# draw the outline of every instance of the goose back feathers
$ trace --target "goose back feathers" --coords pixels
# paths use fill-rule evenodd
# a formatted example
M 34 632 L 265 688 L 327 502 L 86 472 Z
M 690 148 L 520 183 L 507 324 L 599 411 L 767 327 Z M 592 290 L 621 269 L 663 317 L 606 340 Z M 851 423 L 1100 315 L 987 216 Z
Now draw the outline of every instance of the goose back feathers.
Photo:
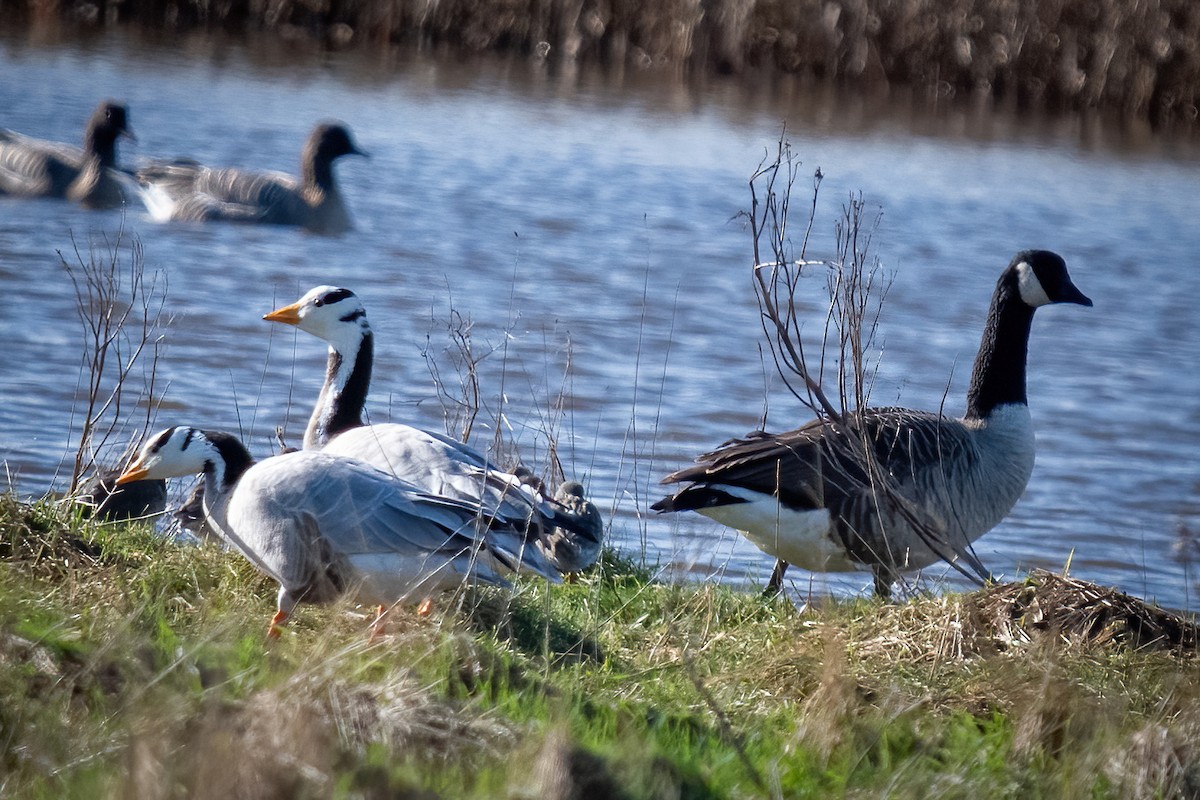
M 134 139 L 125 106 L 109 100 L 99 104 L 87 122 L 82 149 L 68 144 L 38 139 L 0 128 L 0 195 L 33 198 L 57 198 L 71 200 L 89 208 L 109 208 L 121 206 L 127 200 L 122 177 L 117 170 L 117 140 L 122 137 Z
M 194 222 L 219 221 L 298 226 L 317 233 L 336 234 L 350 230 L 353 225 L 334 175 L 334 160 L 346 155 L 366 155 L 355 143 L 348 129 L 341 123 L 323 122 L 314 128 L 302 149 L 299 178 L 277 172 L 251 171 L 234 168 L 211 168 L 187 159 L 151 164 L 138 171 L 137 176 L 152 214 L 163 219 Z
M 698 457 L 696 464 L 666 476 L 662 482 L 684 485 L 651 507 L 660 512 L 693 510 L 738 530 L 767 553 L 817 572 L 868 568 L 876 574 L 876 591 L 886 595 L 899 571 L 924 567 L 940 559 L 973 559 L 969 544 L 1000 522 L 1024 492 L 1034 465 L 1034 433 L 1026 399 L 1026 353 L 1033 312 L 1039 306 L 1054 303 L 1092 304 L 1071 282 L 1062 258 L 1048 251 L 1022 251 L 1003 272 L 995 290 L 969 388 L 966 415 L 960 419 L 901 408 L 865 409 L 837 423 L 820 418 L 787 433 L 754 432 Z M 873 473 L 867 457 L 880 467 Z

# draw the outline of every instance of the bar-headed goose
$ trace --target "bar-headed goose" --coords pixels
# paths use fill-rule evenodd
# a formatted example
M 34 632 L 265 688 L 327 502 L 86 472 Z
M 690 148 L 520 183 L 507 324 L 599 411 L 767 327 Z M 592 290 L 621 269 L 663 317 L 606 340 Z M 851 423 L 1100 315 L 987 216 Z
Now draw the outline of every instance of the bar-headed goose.
M 876 593 L 887 597 L 899 571 L 925 567 L 941 558 L 973 560 L 969 545 L 1001 521 L 1021 497 L 1033 469 L 1035 440 L 1026 394 L 1026 352 L 1033 314 L 1037 307 L 1053 303 L 1093 304 L 1072 283 L 1062 258 L 1052 252 L 1034 250 L 1019 252 L 1002 273 L 995 290 L 969 386 L 965 416 L 960 419 L 900 408 L 873 408 L 848 416 L 845 428 L 822 418 L 785 433 L 755 432 L 698 457 L 697 464 L 666 476 L 662 482 L 684 484 L 681 489 L 651 506 L 660 512 L 693 510 L 740 531 L 759 548 L 780 560 L 770 588 L 778 588 L 788 561 L 814 571 L 873 570 Z M 861 442 L 869 442 L 892 495 L 870 477 Z
M 116 143 L 120 137 L 135 138 L 129 126 L 126 106 L 112 101 L 104 101 L 99 104 L 86 124 L 83 149 L 68 144 L 38 139 L 0 128 L 0 195 L 36 198 L 42 197 L 68 199 L 90 208 L 111 208 L 121 206 L 127 200 L 123 182 L 129 178 L 118 173 Z
M 196 222 L 220 220 L 224 221 L 298 226 L 321 234 L 337 234 L 351 229 L 353 225 L 334 176 L 334 160 L 346 155 L 368 155 L 358 148 L 345 124 L 324 121 L 317 125 L 308 138 L 301 153 L 301 173 L 299 178 L 277 172 L 260 172 L 229 168 L 211 168 L 187 159 L 148 165 L 137 172 L 137 180 L 144 188 L 143 197 L 152 216 L 161 221 L 170 220 Z
M 511 524 L 530 526 L 536 535 L 535 542 L 564 573 L 581 572 L 595 563 L 601 551 L 604 526 L 596 508 L 584 498 L 580 483 L 565 482 L 553 499 L 544 496 L 535 482 L 499 469 L 477 450 L 448 436 L 396 423 L 365 425 L 363 415 L 372 372 L 374 337 L 362 303 L 351 290 L 321 285 L 309 291 L 299 300 L 263 316 L 266 320 L 290 324 L 329 343 L 326 378 L 304 436 L 304 448 L 360 459 L 435 493 L 482 506 L 483 513 Z
M 465 580 L 502 585 L 518 566 L 555 581 L 558 573 L 535 549 L 526 546 L 525 533 L 479 515 L 477 507 L 433 495 L 365 463 L 320 452 L 299 451 L 254 462 L 244 445 L 231 434 L 174 426 L 155 435 L 116 483 L 204 474 L 204 511 L 208 524 L 266 575 L 280 583 L 277 611 L 268 630 L 275 635 L 298 601 L 326 603 L 346 594 L 382 606 L 459 585 Z

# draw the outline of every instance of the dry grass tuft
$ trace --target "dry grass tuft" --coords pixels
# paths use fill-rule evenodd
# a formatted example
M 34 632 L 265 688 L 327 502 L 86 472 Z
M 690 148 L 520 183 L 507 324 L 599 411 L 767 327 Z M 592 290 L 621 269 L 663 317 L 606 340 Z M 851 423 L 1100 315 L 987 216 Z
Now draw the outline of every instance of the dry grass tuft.
M 854 714 L 864 707 L 864 694 L 848 666 L 846 644 L 841 634 L 829 629 L 825 635 L 824 660 L 816 687 L 801 705 L 798 732 L 799 741 L 824 761 L 854 733 Z
M 988 637 L 1002 649 L 1029 641 L 1039 634 L 1051 633 L 1072 644 L 1089 645 L 1117 644 L 1139 649 L 1173 648 L 1194 652 L 1200 639 L 1195 623 L 1117 590 L 1042 570 L 1034 570 L 1026 580 L 992 586 L 967 597 L 964 609 L 977 638 Z
M 382 751 L 390 761 L 461 764 L 506 753 L 516 745 L 517 729 L 494 714 L 459 706 L 440 697 L 434 688 L 423 685 L 404 668 L 388 668 L 385 674 L 370 680 L 356 680 L 337 674 L 362 653 L 355 647 L 326 659 L 314 672 L 300 671 L 277 686 L 257 690 L 243 699 L 208 697 L 195 709 L 181 709 L 166 715 L 162 707 L 147 708 L 142 724 L 127 749 L 129 797 L 246 798 L 330 796 L 350 763 L 360 763 L 355 781 L 385 784 L 388 796 L 405 796 L 385 774 L 376 776 L 367 764 L 371 751 Z
M 46 576 L 57 573 L 63 574 L 75 568 L 95 566 L 99 564 L 100 548 L 73 532 L 66 532 L 61 520 L 51 506 L 44 504 L 24 504 L 11 494 L 2 494 L 0 498 L 0 561 L 18 564 L 30 571 Z
M 912 667 L 961 663 L 977 657 L 1028 648 L 1049 638 L 1068 648 L 1117 646 L 1140 650 L 1170 649 L 1194 652 L 1198 641 L 1197 624 L 1119 591 L 1085 581 L 1035 569 L 1025 580 L 993 585 L 969 594 L 923 598 L 905 604 L 881 606 L 877 614 L 855 621 L 855 653 L 863 658 Z
M 1123 746 L 1114 748 L 1113 756 L 1103 770 L 1116 788 L 1118 796 L 1133 798 L 1200 798 L 1200 732 L 1195 724 L 1183 728 L 1167 726 L 1153 721 L 1130 736 Z

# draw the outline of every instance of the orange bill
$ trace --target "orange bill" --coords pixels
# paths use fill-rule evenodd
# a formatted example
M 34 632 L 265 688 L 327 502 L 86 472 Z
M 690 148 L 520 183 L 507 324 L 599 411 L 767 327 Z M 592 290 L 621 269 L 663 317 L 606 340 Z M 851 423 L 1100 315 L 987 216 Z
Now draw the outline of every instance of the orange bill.
M 293 325 L 297 325 L 300 320 L 299 311 L 300 303 L 294 303 L 275 310 L 263 316 L 264 320 L 284 323 Z
M 144 479 L 147 473 L 146 469 L 135 463 L 128 468 L 125 472 L 116 479 L 115 484 L 121 485 Z

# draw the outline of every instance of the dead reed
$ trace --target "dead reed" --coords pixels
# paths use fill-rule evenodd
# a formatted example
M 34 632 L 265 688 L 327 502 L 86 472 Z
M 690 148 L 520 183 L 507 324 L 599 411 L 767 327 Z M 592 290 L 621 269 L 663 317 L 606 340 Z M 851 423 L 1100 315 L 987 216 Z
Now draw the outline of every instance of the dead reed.
M 972 0 L 682 0 L 639 4 L 625 0 L 454 0 L 331 0 L 321 3 L 269 3 L 235 0 L 158 3 L 145 0 L 114 2 L 27 0 L 0 4 L 3 13 L 41 23 L 54 18 L 96 26 L 131 23 L 155 30 L 219 29 L 231 32 L 268 31 L 291 43 L 305 42 L 336 48 L 406 43 L 518 54 L 554 62 L 590 62 L 618 68 L 656 68 L 699 75 L 719 73 L 788 74 L 872 92 L 904 87 L 937 102 L 954 95 L 982 95 L 1025 108 L 1099 110 L 1155 122 L 1196 120 L 1200 103 L 1200 6 L 1190 0 L 1065 0 L 1053 3 L 1019 0 L 979 3 Z

